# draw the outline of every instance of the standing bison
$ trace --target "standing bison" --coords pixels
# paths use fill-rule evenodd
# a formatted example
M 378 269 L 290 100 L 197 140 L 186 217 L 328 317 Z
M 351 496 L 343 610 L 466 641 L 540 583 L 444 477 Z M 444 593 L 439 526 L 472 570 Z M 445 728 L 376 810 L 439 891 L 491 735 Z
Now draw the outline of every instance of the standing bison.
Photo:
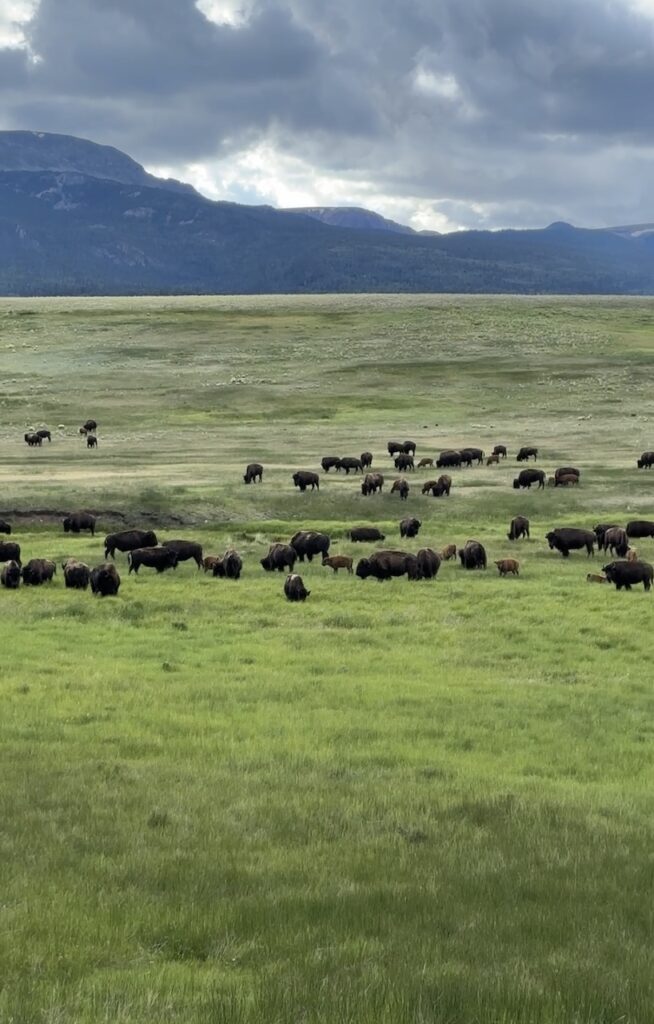
M 654 464 L 654 451 L 645 451 L 637 461 L 637 466 L 640 470 L 640 468 L 651 468 Z
M 110 557 L 114 558 L 116 550 L 123 552 L 128 552 L 138 548 L 149 547 L 155 547 L 158 543 L 155 531 L 129 530 L 114 534 L 107 535 L 104 542 L 105 548 L 105 559 Z
M 373 458 L 373 454 L 370 452 L 363 452 L 360 457 L 361 464 L 364 469 L 370 468 L 372 466 Z
M 65 517 L 63 521 L 63 528 L 65 533 L 79 534 L 83 530 L 89 530 L 93 538 L 96 525 L 96 517 L 90 513 L 86 512 L 74 512 Z
M 517 457 L 517 462 L 528 461 L 530 457 L 536 460 L 538 456 L 538 448 L 536 447 L 525 446 L 520 448 Z
M 486 569 L 487 565 L 487 556 L 484 546 L 479 542 L 475 540 L 468 540 L 464 546 L 458 552 L 462 568 L 469 570 Z
M 243 479 L 245 484 L 249 484 L 253 482 L 262 482 L 263 472 L 263 466 L 258 463 L 252 463 L 247 465 Z
M 626 530 L 628 537 L 633 538 L 639 538 L 654 537 L 654 522 L 650 521 L 631 521 L 627 523 Z
M 496 444 L 493 449 L 492 454 L 502 458 L 507 458 L 507 447 L 502 444 Z
M 89 586 L 91 570 L 87 564 L 70 557 L 62 563 L 62 568 L 64 577 L 65 587 L 69 589 L 78 589 L 85 590 Z
M 632 585 L 643 582 L 644 590 L 650 591 L 654 574 L 654 569 L 651 564 L 640 561 L 615 561 L 603 567 L 602 571 L 610 582 L 615 584 L 617 590 L 625 589 L 630 590 Z
M 403 538 L 412 538 L 417 536 L 422 525 L 420 520 L 408 517 L 403 519 L 399 524 L 400 536 Z
M 460 452 L 453 450 L 443 450 L 440 453 L 436 463 L 436 468 L 447 468 L 460 467 L 462 461 Z
M 127 559 L 129 567 L 129 574 L 133 572 L 137 575 L 141 566 L 155 569 L 158 574 L 162 573 L 168 569 L 176 569 L 178 561 L 178 555 L 174 550 L 161 546 L 154 546 L 134 549 L 128 553 Z
M 35 432 L 29 432 L 24 435 L 24 439 L 28 446 L 32 447 L 41 446 L 42 444 L 42 438 Z
M 48 429 L 42 428 L 36 431 L 37 436 L 41 438 L 42 441 L 47 439 L 50 444 L 51 440 L 51 433 Z
M 370 557 L 360 559 L 356 568 L 356 575 L 362 579 L 372 577 L 380 581 L 405 575 L 411 580 L 416 580 L 420 578 L 420 572 L 416 556 L 405 552 L 397 551 L 382 551 L 373 553 Z
M 86 438 L 86 444 L 87 448 L 91 449 L 93 448 L 97 448 L 98 444 L 97 437 L 93 434 L 88 434 Z
M 345 457 L 340 458 L 336 468 L 339 473 L 342 468 L 349 476 L 350 471 L 359 472 L 363 472 L 363 466 L 360 459 L 353 457 Z
M 12 531 L 11 525 L 7 522 L 3 520 L 0 520 L 0 533 L 3 533 L 7 535 L 10 535 Z
M 90 574 L 90 580 L 91 590 L 94 595 L 102 597 L 109 596 L 117 596 L 121 582 L 121 578 L 115 567 L 112 563 L 104 563 L 94 568 Z
M 569 557 L 570 550 L 578 550 L 586 548 L 588 557 L 593 556 L 596 537 L 594 532 L 583 529 L 563 527 L 554 529 L 546 534 L 550 550 L 558 550 L 563 557 Z
M 402 453 L 395 458 L 394 463 L 395 468 L 400 471 L 406 471 L 408 470 L 413 471 L 415 468 L 413 455 Z
M 361 486 L 362 495 L 367 496 L 374 493 L 383 491 L 384 478 L 382 474 L 378 473 L 366 474 Z
M 507 536 L 509 540 L 514 541 L 521 539 L 523 537 L 530 538 L 529 525 L 529 518 L 522 516 L 516 516 L 511 520 L 509 532 Z
M 304 562 L 305 556 L 310 563 L 313 559 L 314 555 L 324 557 L 328 554 L 331 541 L 328 535 L 313 531 L 299 531 L 290 539 L 290 545 L 295 551 L 299 561 Z
M 409 484 L 404 478 L 399 478 L 394 481 L 391 490 L 391 494 L 398 492 L 401 500 L 407 500 L 409 492 Z
M 0 582 L 6 589 L 16 589 L 20 586 L 21 576 L 21 567 L 17 561 L 11 560 L 4 564 L 0 573 Z
M 434 579 L 438 573 L 441 562 L 441 556 L 430 548 L 425 548 L 418 551 L 416 557 L 418 568 L 421 578 L 426 579 Z
M 611 527 L 605 531 L 602 540 L 601 549 L 605 551 L 609 550 L 611 554 L 615 554 L 620 558 L 625 558 L 629 549 L 629 541 L 626 531 L 620 527 Z
M 310 471 L 296 471 L 292 477 L 294 486 L 299 488 L 301 492 L 305 492 L 310 485 L 312 492 L 315 488 L 319 490 L 319 477 L 317 473 Z
M 216 577 L 237 580 L 240 578 L 243 563 L 240 555 L 233 549 L 228 549 L 225 553 L 222 558 L 216 559 L 213 568 L 213 576 Z
M 324 456 L 321 461 L 321 465 L 324 472 L 328 473 L 331 468 L 338 468 L 340 461 L 340 457 L 336 456 Z
M 485 454 L 483 450 L 475 447 L 464 447 L 460 452 L 462 462 L 469 466 L 471 466 L 474 461 L 478 464 L 482 464 Z
M 27 586 L 39 586 L 46 582 L 50 582 L 56 573 L 56 566 L 55 562 L 49 559 L 35 558 L 26 563 L 22 568 L 22 573 L 23 583 Z
M 0 562 L 10 561 L 13 560 L 21 564 L 21 549 L 19 544 L 15 542 L 0 541 Z
M 162 546 L 176 553 L 178 562 L 186 561 L 191 559 L 195 561 L 198 569 L 202 569 L 203 552 L 202 545 L 196 542 L 179 539 L 163 541 Z
M 270 546 L 268 554 L 259 561 L 265 571 L 284 571 L 288 568 L 292 571 L 294 567 L 297 556 L 295 549 L 289 545 L 279 543 L 275 543 Z
M 305 586 L 301 576 L 297 574 L 292 573 L 287 576 L 284 585 L 284 593 L 287 599 L 292 602 L 302 602 L 306 600 L 311 593 Z
M 404 452 L 404 446 L 402 442 L 394 441 L 389 441 L 387 445 L 387 450 L 390 456 L 393 457 L 397 454 Z
M 538 489 L 545 488 L 545 472 L 541 470 L 531 469 L 524 469 L 519 473 L 518 477 L 513 480 L 513 489 L 525 488 L 530 489 L 533 484 L 537 483 Z

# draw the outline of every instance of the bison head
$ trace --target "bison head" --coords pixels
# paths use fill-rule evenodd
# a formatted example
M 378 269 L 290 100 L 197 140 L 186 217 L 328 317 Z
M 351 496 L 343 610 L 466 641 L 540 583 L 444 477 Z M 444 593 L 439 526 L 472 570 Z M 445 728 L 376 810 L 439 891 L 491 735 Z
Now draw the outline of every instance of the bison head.
M 142 543 L 142 547 L 156 547 L 158 543 L 156 535 L 153 531 L 148 531 L 145 536 Z
M 70 532 L 71 526 L 70 518 L 68 517 L 63 520 L 63 527 L 65 532 L 68 533 Z
M 261 564 L 264 570 L 269 571 L 272 569 L 270 557 L 266 556 L 260 560 L 260 564 Z
M 364 579 L 368 578 L 371 573 L 371 567 L 370 560 L 366 558 L 362 558 L 358 563 L 356 569 L 356 574 L 359 578 Z
M 519 489 L 520 485 L 519 479 L 517 478 L 516 477 L 513 481 L 513 488 L 515 489 Z
M 547 533 L 545 538 L 548 542 L 550 549 L 555 549 L 557 545 L 556 544 L 556 534 L 551 531 Z

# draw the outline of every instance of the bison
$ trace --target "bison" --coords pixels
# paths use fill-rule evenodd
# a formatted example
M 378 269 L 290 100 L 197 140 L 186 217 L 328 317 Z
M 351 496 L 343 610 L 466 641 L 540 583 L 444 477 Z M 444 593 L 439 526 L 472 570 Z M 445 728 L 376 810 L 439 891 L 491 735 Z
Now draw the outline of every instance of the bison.
M 415 456 L 416 448 L 417 447 L 416 442 L 409 440 L 405 440 L 402 445 L 402 451 L 406 454 L 410 454 Z
M 581 474 L 580 470 L 574 467 L 560 467 L 555 470 L 554 478 L 556 482 L 562 477 L 569 476 L 576 476 L 578 480 Z
M 4 520 L 0 520 L 0 533 L 3 533 L 9 536 L 12 532 L 12 528 L 10 524 Z
M 97 448 L 98 444 L 97 437 L 93 434 L 88 434 L 86 438 L 86 444 L 87 448 Z
M 134 529 L 106 536 L 104 541 L 105 551 L 104 556 L 106 560 L 108 557 L 114 558 L 116 550 L 123 552 L 128 552 L 139 548 L 154 547 L 158 544 L 158 539 L 154 531 L 145 531 Z
M 284 585 L 284 593 L 287 599 L 292 602 L 296 602 L 305 601 L 311 593 L 305 586 L 301 576 L 297 574 L 291 573 L 286 578 Z
M 609 550 L 611 554 L 615 554 L 621 559 L 626 557 L 629 547 L 629 543 L 626 531 L 620 527 L 613 527 L 605 530 L 601 546 L 601 549 L 605 551 Z
M 363 580 L 371 576 L 379 581 L 387 580 L 393 577 L 398 577 L 406 574 L 410 580 L 416 580 L 420 578 L 420 572 L 416 556 L 402 551 L 381 551 L 373 553 L 370 557 L 360 559 L 356 568 L 356 575 Z
M 378 473 L 373 473 L 371 474 L 367 474 L 362 482 L 361 487 L 362 495 L 367 496 L 375 493 L 378 491 L 381 493 L 383 489 L 384 479 L 383 475 Z
M 507 458 L 507 447 L 502 444 L 496 444 L 493 449 L 492 454 L 503 458 Z
M 466 447 L 460 450 L 462 461 L 466 463 L 470 467 L 475 460 L 478 465 L 483 463 L 485 452 L 479 448 L 466 446 Z
M 421 578 L 426 579 L 432 579 L 437 576 L 441 562 L 441 556 L 431 548 L 418 549 L 416 557 L 418 568 Z
M 462 461 L 460 452 L 453 450 L 443 450 L 440 453 L 436 463 L 436 468 L 441 468 L 460 467 Z
M 178 539 L 163 541 L 162 546 L 176 553 L 178 562 L 186 561 L 193 559 L 196 563 L 198 569 L 202 568 L 203 549 L 201 544 L 191 541 Z
M 109 596 L 116 596 L 120 587 L 121 579 L 114 564 L 105 562 L 94 568 L 90 574 L 90 580 L 91 590 L 94 595 L 102 597 Z
M 415 468 L 413 455 L 402 453 L 395 458 L 394 463 L 395 468 L 400 471 L 406 471 L 408 470 L 413 471 Z
M 525 446 L 520 448 L 516 458 L 518 462 L 527 461 L 532 457 L 535 461 L 538 456 L 538 448 L 536 447 Z
M 593 532 L 595 533 L 598 549 L 603 549 L 603 541 L 605 533 L 610 529 L 619 528 L 618 524 L 610 523 L 600 523 L 593 528 Z
M 63 523 L 63 528 L 65 533 L 79 534 L 83 530 L 89 530 L 93 538 L 97 521 L 95 516 L 87 512 L 73 512 L 64 518 Z
M 363 468 L 366 469 L 372 467 L 373 458 L 373 454 L 367 451 L 362 453 L 361 452 L 360 460 Z
M 502 577 L 512 574 L 519 577 L 519 562 L 513 558 L 505 558 L 495 561 L 495 565 L 497 566 L 499 574 Z
M 35 432 L 29 432 L 24 435 L 24 439 L 28 446 L 32 447 L 41 446 L 42 444 L 42 438 Z
M 263 472 L 263 466 L 258 463 L 251 463 L 246 466 L 246 470 L 243 479 L 245 484 L 249 484 L 253 482 L 262 482 Z
M 525 469 L 520 472 L 517 478 L 513 480 L 513 489 L 525 488 L 530 489 L 533 483 L 538 483 L 538 489 L 545 488 L 545 472 L 541 470 L 531 469 Z
M 626 561 L 638 561 L 639 559 L 638 553 L 636 549 L 630 547 L 626 553 Z
M 129 567 L 129 574 L 133 572 L 137 575 L 141 566 L 155 569 L 158 574 L 162 573 L 168 569 L 176 569 L 179 558 L 176 550 L 163 546 L 144 547 L 131 550 L 128 554 L 127 559 Z
M 324 472 L 328 473 L 331 468 L 338 468 L 340 461 L 340 456 L 327 456 L 322 458 L 321 463 L 322 468 Z
M 50 582 L 56 573 L 56 563 L 50 559 L 36 558 L 26 563 L 22 569 L 22 576 L 24 585 L 39 586 L 46 582 Z
M 98 423 L 93 419 L 87 419 L 83 425 L 80 429 L 80 432 L 85 431 L 88 433 L 97 431 L 98 427 Z
M 577 475 L 572 473 L 562 473 L 549 480 L 552 482 L 555 487 L 562 486 L 578 486 L 581 478 Z
M 377 528 L 371 527 L 354 527 L 349 532 L 350 538 L 352 542 L 371 542 L 384 541 L 386 536 Z
M 353 457 L 342 457 L 339 461 L 336 467 L 337 471 L 344 470 L 348 476 L 350 471 L 359 472 L 363 472 L 363 466 L 360 459 Z
M 406 517 L 402 520 L 399 525 L 400 536 L 403 538 L 412 538 L 418 535 L 421 525 L 421 521 L 415 518 Z
M 654 522 L 650 521 L 641 521 L 637 520 L 628 522 L 626 528 L 627 535 L 631 538 L 639 538 L 654 537 Z
M 348 574 L 352 574 L 353 570 L 353 559 L 351 556 L 339 555 L 333 555 L 331 556 L 323 556 L 322 565 L 331 568 L 335 574 L 342 568 L 347 570 Z
M 590 583 L 596 583 L 600 584 L 609 583 L 608 578 L 604 575 L 593 573 L 588 573 L 586 576 L 586 581 Z
M 530 538 L 529 526 L 530 526 L 528 518 L 523 516 L 516 516 L 511 521 L 509 531 L 507 535 L 508 539 L 515 542 L 523 537 Z
M 397 454 L 404 452 L 404 446 L 402 442 L 394 441 L 389 441 L 387 445 L 387 450 L 390 456 L 393 457 Z
M 19 587 L 21 578 L 21 568 L 18 562 L 14 560 L 9 560 L 2 568 L 0 575 L 0 582 L 6 589 L 16 589 Z
M 243 565 L 241 556 L 233 549 L 228 549 L 225 553 L 222 558 L 216 559 L 213 569 L 213 575 L 214 577 L 238 580 L 240 577 Z
M 69 589 L 80 589 L 84 590 L 88 588 L 90 581 L 90 567 L 85 563 L 73 558 L 70 558 L 62 563 L 62 568 L 64 577 L 65 587 Z
M 645 451 L 637 461 L 637 466 L 640 470 L 640 468 L 651 468 L 654 464 L 654 451 Z
M 424 457 L 420 459 L 418 465 L 418 469 L 427 467 L 434 468 L 434 459 L 429 457 Z
M 47 439 L 50 444 L 51 440 L 51 433 L 48 429 L 42 428 L 36 431 L 37 436 L 39 436 L 42 441 Z
M 21 566 L 21 549 L 19 544 L 15 542 L 0 541 L 0 562 L 15 560 Z
M 446 474 L 442 474 L 437 480 L 431 480 L 425 483 L 422 489 L 422 493 L 425 494 L 431 492 L 434 497 L 449 496 L 451 488 L 452 480 L 450 476 Z
M 654 569 L 651 564 L 640 561 L 615 561 L 603 567 L 602 571 L 610 582 L 615 584 L 617 590 L 625 589 L 630 590 L 632 585 L 643 582 L 644 590 L 650 590 L 654 576 Z
M 479 542 L 475 540 L 468 540 L 465 545 L 458 553 L 462 568 L 467 570 L 486 569 L 487 565 L 487 556 L 484 546 Z
M 488 456 L 486 460 L 486 467 L 494 464 L 499 464 L 500 458 L 499 454 L 494 453 Z
M 319 490 L 319 477 L 317 473 L 310 471 L 296 471 L 292 477 L 294 486 L 299 488 L 301 492 L 305 492 L 310 485 L 312 492 L 315 488 Z
M 310 563 L 315 555 L 319 555 L 324 556 L 328 554 L 331 541 L 329 536 L 323 533 L 312 531 L 299 531 L 290 539 L 290 546 L 294 549 L 299 560 L 303 563 L 305 556 Z
M 203 569 L 205 573 L 209 572 L 213 573 L 214 566 L 221 561 L 220 556 L 213 555 L 203 556 Z
M 399 493 L 401 500 L 407 500 L 410 488 L 408 483 L 404 478 L 397 478 L 394 482 L 391 489 L 391 494 L 397 492 Z
M 451 543 L 443 547 L 440 553 L 441 560 L 448 561 L 457 556 L 457 548 L 455 544 Z
M 297 556 L 295 549 L 290 545 L 275 543 L 270 546 L 268 554 L 259 561 L 265 571 L 284 571 L 288 568 L 292 571 L 294 567 Z
M 545 535 L 551 550 L 558 550 L 563 557 L 569 557 L 570 551 L 586 548 L 588 557 L 593 556 L 596 537 L 594 532 L 584 529 L 563 527 L 565 528 L 556 528 Z

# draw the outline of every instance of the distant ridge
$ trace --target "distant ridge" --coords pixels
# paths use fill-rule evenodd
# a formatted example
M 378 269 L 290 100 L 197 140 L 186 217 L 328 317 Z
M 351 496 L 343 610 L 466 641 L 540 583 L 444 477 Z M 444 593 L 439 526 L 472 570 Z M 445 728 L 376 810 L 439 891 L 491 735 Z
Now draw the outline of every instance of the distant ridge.
M 356 207 L 302 207 L 300 208 L 286 208 L 283 212 L 305 215 L 331 226 L 361 230 L 381 230 L 404 234 L 417 234 L 412 228 L 395 222 L 367 209 Z

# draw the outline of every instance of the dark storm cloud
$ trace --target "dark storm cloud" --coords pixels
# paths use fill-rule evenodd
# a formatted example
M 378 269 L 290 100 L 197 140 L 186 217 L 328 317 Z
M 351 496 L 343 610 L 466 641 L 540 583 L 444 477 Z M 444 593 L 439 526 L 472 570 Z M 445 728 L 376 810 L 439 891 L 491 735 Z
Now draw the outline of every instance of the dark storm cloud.
M 70 132 L 117 145 L 143 161 L 177 165 L 228 156 L 262 140 L 307 162 L 317 172 L 371 183 L 380 194 L 436 201 L 436 208 L 464 224 L 526 224 L 561 218 L 596 223 L 654 218 L 654 203 L 647 191 L 654 140 L 654 22 L 622 0 L 552 0 L 537 6 L 526 0 L 290 0 L 253 0 L 242 25 L 213 24 L 188 0 L 43 0 L 26 32 L 32 55 L 15 50 L 0 51 L 0 85 L 3 91 L 4 126 Z

